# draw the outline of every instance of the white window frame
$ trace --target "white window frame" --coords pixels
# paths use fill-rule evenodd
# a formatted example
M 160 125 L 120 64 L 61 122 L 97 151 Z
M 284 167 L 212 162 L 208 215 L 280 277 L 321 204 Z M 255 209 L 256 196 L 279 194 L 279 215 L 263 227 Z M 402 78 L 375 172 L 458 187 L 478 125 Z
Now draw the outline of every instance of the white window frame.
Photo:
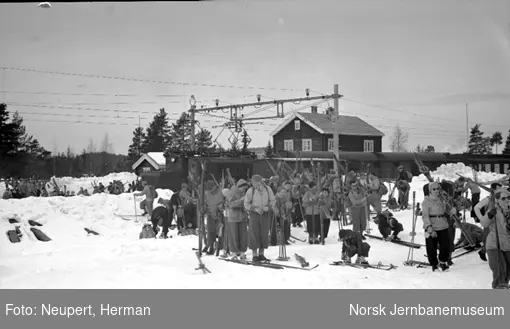
M 375 152 L 374 151 L 374 141 L 372 140 L 364 140 L 364 147 L 363 145 L 364 152 L 371 153 Z
M 294 120 L 294 129 L 297 130 L 295 131 L 300 130 L 300 120 Z
M 328 151 L 333 152 L 334 150 L 334 139 L 332 138 L 328 138 Z
M 146 166 L 142 167 L 142 172 L 151 172 L 151 168 L 149 167 L 144 167 Z
M 284 140 L 284 151 L 294 151 L 293 144 L 294 146 L 294 140 L 292 139 L 288 139 Z
M 312 139 L 302 139 L 302 151 L 312 151 Z

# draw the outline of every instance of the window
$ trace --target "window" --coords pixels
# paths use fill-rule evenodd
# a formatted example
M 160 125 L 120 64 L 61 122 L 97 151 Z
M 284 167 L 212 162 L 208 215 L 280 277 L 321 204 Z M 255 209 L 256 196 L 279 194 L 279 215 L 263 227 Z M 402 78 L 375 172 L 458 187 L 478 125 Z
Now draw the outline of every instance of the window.
M 363 152 L 374 152 L 374 141 L 372 140 L 364 140 L 364 148 Z
M 302 151 L 312 151 L 312 140 L 310 139 L 303 139 L 302 142 Z
M 506 172 L 509 168 L 509 164 L 504 164 L 504 172 L 506 175 Z
M 334 139 L 332 138 L 328 138 L 328 151 L 332 151 L 330 152 L 334 151 Z
M 151 168 L 149 167 L 142 167 L 142 171 L 145 172 L 151 172 Z
M 485 172 L 490 173 L 491 171 L 491 164 L 485 164 Z
M 498 164 L 494 164 L 494 171 L 492 171 L 499 174 L 500 172 L 501 174 L 500 169 L 500 165 Z
M 295 130 L 300 130 L 300 122 L 299 120 L 295 120 L 294 123 Z
M 284 140 L 284 150 L 287 151 L 293 151 L 293 140 L 291 139 L 289 140 Z

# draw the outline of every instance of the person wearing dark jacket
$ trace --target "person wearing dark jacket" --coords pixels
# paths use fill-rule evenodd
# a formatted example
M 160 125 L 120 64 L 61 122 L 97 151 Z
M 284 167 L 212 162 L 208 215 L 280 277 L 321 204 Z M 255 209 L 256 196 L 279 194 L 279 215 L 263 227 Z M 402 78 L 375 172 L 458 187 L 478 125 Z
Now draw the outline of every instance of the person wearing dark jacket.
M 351 258 L 357 254 L 356 264 L 368 264 L 367 258 L 368 258 L 370 247 L 369 243 L 363 242 L 362 236 L 360 232 L 350 230 L 342 229 L 339 232 L 339 241 L 343 241 L 342 248 L 342 260 L 347 263 L 351 263 Z
M 413 176 L 410 172 L 406 171 L 401 164 L 398 168 L 399 173 L 396 182 L 399 193 L 398 197 L 400 209 L 403 210 L 407 209 L 409 205 L 409 200 L 410 184 L 412 181 Z
M 392 213 L 388 210 L 384 210 L 380 215 L 379 213 L 374 221 L 378 226 L 379 231 L 384 239 L 388 241 L 399 240 L 398 235 L 404 229 L 402 224 L 398 220 L 394 218 Z
M 164 206 L 157 206 L 152 212 L 151 219 L 153 231 L 157 236 L 158 230 L 159 232 L 158 226 L 162 226 L 163 230 L 160 236 L 161 239 L 165 239 L 168 238 L 168 233 L 171 221 L 171 217 L 169 216 L 169 212 L 167 206 L 170 202 L 161 198 L 158 200 L 158 204 L 162 204 Z

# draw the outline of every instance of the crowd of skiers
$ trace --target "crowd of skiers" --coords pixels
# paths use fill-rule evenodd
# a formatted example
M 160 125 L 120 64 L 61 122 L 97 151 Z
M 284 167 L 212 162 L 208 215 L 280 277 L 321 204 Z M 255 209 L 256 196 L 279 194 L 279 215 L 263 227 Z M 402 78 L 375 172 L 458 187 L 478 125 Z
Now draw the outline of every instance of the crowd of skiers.
M 20 179 L 21 180 L 12 179 L 8 179 L 2 182 L 5 184 L 5 189 L 2 195 L 2 199 L 21 199 L 29 197 L 46 197 L 59 196 L 68 197 L 84 195 L 85 196 L 90 196 L 91 194 L 106 193 L 117 195 L 125 192 L 124 183 L 116 180 L 105 186 L 102 182 L 93 184 L 91 191 L 82 187 L 77 191 L 72 191 L 68 189 L 66 185 L 60 187 L 56 182 L 54 178 L 50 180 Z M 134 191 L 141 190 L 142 187 L 140 178 L 139 179 L 129 184 L 128 193 Z
M 342 260 L 349 263 L 355 255 L 357 263 L 366 263 L 370 248 L 364 235 L 370 222 L 370 207 L 376 212 L 373 220 L 384 240 L 399 240 L 398 234 L 405 229 L 389 209 L 383 211 L 381 197 L 389 192 L 384 183 L 373 173 L 366 175 L 351 171 L 345 175 L 345 181 L 341 183 L 334 173 L 328 173 L 319 181 L 305 175 L 294 174 L 291 179 L 282 180 L 276 175 L 267 179 L 255 174 L 249 181 L 240 178 L 237 182 L 232 180 L 226 189 L 215 181 L 206 182 L 204 188 L 204 210 L 206 219 L 204 230 L 204 252 L 210 255 L 220 248 L 223 257 L 247 259 L 246 251 L 251 250 L 253 261 L 265 260 L 264 251 L 270 246 L 276 246 L 278 242 L 289 245 L 291 238 L 291 227 L 301 227 L 305 222 L 309 244 L 319 244 L 328 237 L 332 220 L 339 220 L 338 240 L 342 242 Z M 480 199 L 481 189 L 475 181 L 461 177 L 455 181 L 430 182 L 423 187 L 425 197 L 422 203 L 421 214 L 425 236 L 428 261 L 434 272 L 440 268 L 444 271 L 453 265 L 452 252 L 457 248 L 479 249 L 480 258 L 488 262 L 493 274 L 493 288 L 507 287 L 510 279 L 510 192 L 500 183 L 492 183 L 493 198 Z M 173 194 L 170 200 L 158 199 L 158 206 L 153 211 L 153 204 L 157 197 L 154 187 L 143 182 L 144 190 L 136 195 L 146 197 L 140 205 L 151 217 L 154 234 L 158 234 L 159 226 L 163 227 L 161 238 L 166 238 L 175 214 L 177 219 L 177 227 L 182 230 L 197 228 L 197 199 L 193 198 L 189 186 L 183 183 L 180 192 Z M 411 174 L 399 166 L 399 174 L 394 187 L 399 193 L 396 210 L 408 209 L 409 205 Z M 471 209 L 470 214 L 477 224 L 468 223 L 464 220 L 458 222 L 452 217 L 460 215 L 462 209 Z M 459 227 L 470 236 L 469 240 L 463 233 L 455 243 L 455 232 Z M 471 193 L 471 200 L 463 198 L 468 189 Z M 495 220 L 498 224 L 498 240 L 496 234 Z M 349 230 L 342 227 L 347 224 L 353 227 Z M 393 189 L 389 196 L 388 203 L 393 196 Z
M 453 182 L 444 180 L 427 184 L 423 189 L 425 197 L 422 206 L 422 217 L 428 260 L 434 271 L 440 268 L 444 271 L 453 265 L 452 258 L 452 252 L 458 248 L 464 248 L 469 250 L 480 249 L 478 253 L 481 259 L 488 262 L 493 275 L 492 285 L 493 289 L 508 289 L 510 281 L 510 188 L 503 185 L 510 185 L 510 171 L 501 182 L 495 182 L 490 185 L 490 196 L 480 200 L 480 185 L 473 180 L 460 177 Z M 470 217 L 481 226 L 460 220 L 460 210 L 471 208 Z M 469 189 L 471 193 L 471 200 L 467 201 L 461 197 Z M 461 236 L 455 244 L 455 234 L 457 228 L 461 229 Z

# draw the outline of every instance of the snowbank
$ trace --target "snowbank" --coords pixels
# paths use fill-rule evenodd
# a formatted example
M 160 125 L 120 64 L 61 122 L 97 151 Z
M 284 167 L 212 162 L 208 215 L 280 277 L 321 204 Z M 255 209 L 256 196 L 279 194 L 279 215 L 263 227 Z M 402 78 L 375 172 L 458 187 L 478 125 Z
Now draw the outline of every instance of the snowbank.
M 457 173 L 464 176 L 468 178 L 474 179 L 473 172 L 472 168 L 461 163 L 455 164 L 444 164 L 437 168 L 435 171 L 431 172 L 433 179 L 439 178 L 440 180 L 444 179 L 449 180 L 456 180 L 459 176 L 455 174 Z M 476 175 L 479 182 L 487 182 L 499 179 L 505 176 L 504 174 L 500 174 L 489 172 L 477 171 Z M 420 175 L 420 178 L 427 179 L 422 175 Z

